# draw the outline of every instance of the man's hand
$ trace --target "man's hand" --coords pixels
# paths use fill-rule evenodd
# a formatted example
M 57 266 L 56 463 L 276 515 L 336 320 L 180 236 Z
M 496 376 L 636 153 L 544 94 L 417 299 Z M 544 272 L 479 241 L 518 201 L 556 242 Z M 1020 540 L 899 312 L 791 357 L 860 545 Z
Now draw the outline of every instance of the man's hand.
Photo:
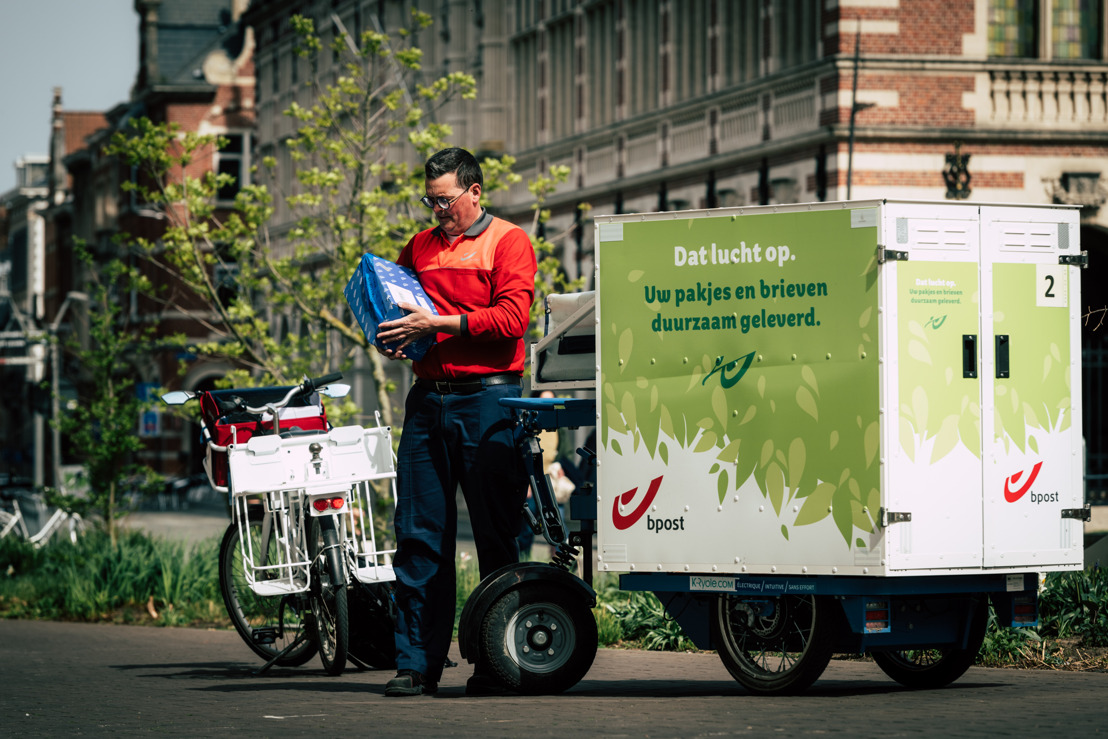
M 392 359 L 408 359 L 402 350 L 425 335 L 437 333 L 460 334 L 460 316 L 438 316 L 418 305 L 402 303 L 397 306 L 408 313 L 404 318 L 379 323 L 377 338 L 381 344 L 399 344 L 393 349 L 378 349 L 386 356 Z

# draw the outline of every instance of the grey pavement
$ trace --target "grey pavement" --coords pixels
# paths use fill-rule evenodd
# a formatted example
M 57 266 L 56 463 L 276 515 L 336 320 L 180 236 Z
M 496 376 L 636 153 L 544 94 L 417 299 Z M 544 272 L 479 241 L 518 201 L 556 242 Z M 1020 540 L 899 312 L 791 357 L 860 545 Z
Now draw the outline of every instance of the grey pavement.
M 1108 693 L 1108 674 L 973 668 L 950 688 L 910 692 L 885 677 L 871 661 L 834 661 L 807 694 L 795 697 L 753 697 L 732 680 L 714 654 L 601 650 L 585 680 L 561 696 L 466 698 L 463 686 L 471 671 L 467 664 L 445 671 L 438 697 L 385 698 L 382 689 L 391 672 L 349 671 L 338 677 L 325 676 L 316 659 L 301 668 L 275 668 L 260 676 L 252 672 L 261 665 L 231 631 L 0 620 L 0 736 L 144 735 L 183 736 L 236 736 L 371 735 L 375 737 L 561 737 L 570 735 L 672 737 L 836 734 L 855 737 L 948 736 L 1084 736 L 1108 733 L 1103 700 Z

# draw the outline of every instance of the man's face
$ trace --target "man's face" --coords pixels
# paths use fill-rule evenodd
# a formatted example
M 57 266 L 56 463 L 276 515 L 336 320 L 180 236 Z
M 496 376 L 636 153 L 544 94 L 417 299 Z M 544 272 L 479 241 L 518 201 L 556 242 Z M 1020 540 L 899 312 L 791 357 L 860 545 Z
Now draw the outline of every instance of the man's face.
M 449 173 L 437 178 L 425 182 L 425 194 L 432 199 L 443 198 L 452 202 L 448 208 L 442 208 L 437 205 L 432 209 L 443 231 L 452 238 L 456 238 L 474 223 L 481 214 L 480 199 L 480 185 L 475 183 L 467 190 L 458 185 L 456 173 Z

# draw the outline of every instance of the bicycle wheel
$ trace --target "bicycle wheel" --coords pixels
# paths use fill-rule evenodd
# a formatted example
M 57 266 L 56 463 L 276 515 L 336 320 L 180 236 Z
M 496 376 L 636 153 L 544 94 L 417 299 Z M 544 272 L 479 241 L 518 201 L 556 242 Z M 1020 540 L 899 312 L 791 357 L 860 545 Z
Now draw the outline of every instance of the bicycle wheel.
M 235 629 L 250 648 L 267 662 L 295 642 L 296 646 L 274 663 L 281 666 L 299 666 L 311 659 L 316 653 L 316 643 L 304 633 L 304 598 L 302 594 L 266 596 L 259 596 L 252 591 L 246 580 L 238 526 L 233 521 L 226 531 L 220 546 L 219 557 L 219 580 L 224 603 Z M 276 543 L 271 530 L 266 542 L 263 538 L 262 514 L 251 515 L 247 529 L 256 556 L 265 556 L 272 561 Z
M 312 566 L 312 582 L 309 599 L 313 626 L 323 667 L 329 675 L 340 675 L 345 668 L 349 649 L 349 621 L 347 584 L 335 518 L 330 516 L 312 518 L 308 543 L 308 549 Z
M 731 675 L 750 692 L 763 695 L 796 694 L 808 688 L 822 673 L 830 660 L 835 642 L 835 628 L 831 610 L 834 604 L 822 598 L 811 596 L 788 595 L 776 597 L 754 598 L 720 595 L 713 610 L 711 623 L 713 639 L 723 663 Z
M 870 653 L 874 660 L 886 675 L 906 687 L 912 689 L 932 689 L 944 687 L 961 677 L 975 661 L 984 639 L 988 620 L 988 600 L 982 596 L 979 602 L 967 608 L 971 619 L 966 648 L 924 648 Z

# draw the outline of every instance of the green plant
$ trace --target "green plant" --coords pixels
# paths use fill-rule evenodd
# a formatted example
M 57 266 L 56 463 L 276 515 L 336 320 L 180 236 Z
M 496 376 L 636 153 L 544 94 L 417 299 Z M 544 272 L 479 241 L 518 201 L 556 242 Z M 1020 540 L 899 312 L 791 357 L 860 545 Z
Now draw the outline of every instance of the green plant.
M 182 543 L 153 539 L 140 532 L 122 532 L 114 545 L 105 531 L 94 531 L 80 538 L 76 544 L 60 538 L 37 550 L 11 536 L 0 541 L 0 565 L 6 575 L 0 580 L 0 616 L 24 618 L 130 621 L 139 620 L 164 625 L 228 623 L 219 594 L 214 542 L 201 542 L 188 549 Z
M 1086 647 L 1108 647 L 1108 569 L 1097 568 L 1078 572 L 1048 573 L 1040 601 L 1040 619 L 1045 633 L 1062 638 L 1081 636 Z
M 1001 627 L 994 609 L 990 604 L 988 623 L 984 640 L 976 662 L 981 665 L 994 667 L 1033 662 L 1038 651 L 1041 638 L 1034 629 L 1026 628 Z
M 663 605 L 656 595 L 650 592 L 634 591 L 605 599 L 602 607 L 610 613 L 618 624 L 625 640 L 636 642 L 645 649 L 659 651 L 695 651 L 696 647 L 685 635 L 679 624 L 667 614 Z
M 116 542 L 117 519 L 126 512 L 120 503 L 123 491 L 145 483 L 152 475 L 148 469 L 134 461 L 134 454 L 144 448 L 144 442 L 135 431 L 135 421 L 147 405 L 135 392 L 135 357 L 149 354 L 152 346 L 153 326 L 135 325 L 130 319 L 126 305 L 130 289 L 147 290 L 150 284 L 133 268 L 118 259 L 98 265 L 93 254 L 78 243 L 75 248 L 78 258 L 88 267 L 91 283 L 87 342 L 71 342 L 70 351 L 79 361 L 84 374 L 79 402 L 65 407 L 54 422 L 84 464 L 88 488 L 81 495 L 69 494 L 65 488 L 49 491 L 47 499 L 50 504 L 77 511 L 86 516 L 91 511 L 104 526 L 112 543 Z
M 231 211 L 219 207 L 219 189 L 235 184 L 227 174 L 190 175 L 190 165 L 203 160 L 225 143 L 219 137 L 199 135 L 140 117 L 114 136 L 107 151 L 143 174 L 129 186 L 148 207 L 163 214 L 168 228 L 158 239 L 127 237 L 128 245 L 181 291 L 152 297 L 170 310 L 194 317 L 208 329 L 206 342 L 179 335 L 175 340 L 195 354 L 226 359 L 237 368 L 223 380 L 233 386 L 292 383 L 301 376 L 348 368 L 359 353 L 368 365 L 383 425 L 396 426 L 395 383 L 384 370 L 388 362 L 369 343 L 348 309 L 343 290 L 364 252 L 394 260 L 410 238 L 429 225 L 428 213 L 419 202 L 424 187 L 422 160 L 447 145 L 451 127 L 434 121 L 436 110 L 453 98 L 476 98 L 475 78 L 463 72 L 450 72 L 424 86 L 413 83 L 421 68 L 421 51 L 412 44 L 417 32 L 432 23 L 428 14 L 413 10 L 409 24 L 391 36 L 368 29 L 357 38 L 338 35 L 328 49 L 312 19 L 293 14 L 288 21 L 297 33 L 297 53 L 314 65 L 319 54 L 332 54 L 341 61 L 341 75 L 325 86 L 312 77 L 310 105 L 291 104 L 284 114 L 296 123 L 296 134 L 280 143 L 292 161 L 262 155 L 254 183 L 241 187 Z M 558 264 L 549 258 L 552 243 L 536 236 L 533 240 L 540 266 L 536 291 L 569 288 Z M 485 195 L 506 188 L 522 179 L 511 171 L 512 157 L 484 159 Z M 540 204 L 568 175 L 568 167 L 555 167 L 532 183 L 536 227 L 549 216 Z M 273 337 L 272 318 L 290 316 L 307 329 Z M 329 415 L 335 423 L 359 411 L 351 401 L 328 405 Z M 281 199 L 290 209 L 292 223 L 270 224 Z M 231 290 L 212 279 L 216 269 L 235 276 Z M 279 191 L 284 182 L 295 183 L 289 192 Z

